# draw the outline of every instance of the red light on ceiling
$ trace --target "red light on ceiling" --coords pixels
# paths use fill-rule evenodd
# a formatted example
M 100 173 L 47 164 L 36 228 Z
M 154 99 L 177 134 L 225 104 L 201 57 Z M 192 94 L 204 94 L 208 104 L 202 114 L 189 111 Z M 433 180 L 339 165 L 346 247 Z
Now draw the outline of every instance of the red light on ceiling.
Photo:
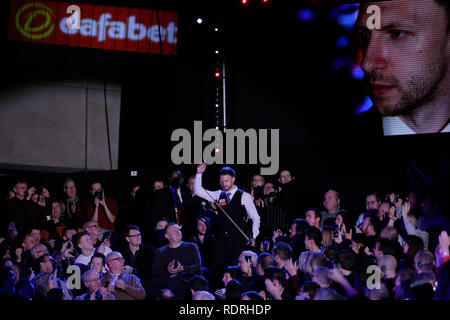
M 241 2 L 243 5 L 247 4 L 248 0 L 241 0 Z
M 216 78 L 220 77 L 220 72 L 215 72 L 215 76 Z

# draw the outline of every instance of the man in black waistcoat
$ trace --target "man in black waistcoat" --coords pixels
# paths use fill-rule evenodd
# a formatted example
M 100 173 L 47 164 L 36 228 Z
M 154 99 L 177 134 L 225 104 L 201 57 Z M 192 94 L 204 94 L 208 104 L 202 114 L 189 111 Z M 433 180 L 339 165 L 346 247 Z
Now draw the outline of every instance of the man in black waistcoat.
M 206 200 L 211 201 L 215 200 L 234 221 L 250 240 L 249 242 L 225 215 L 220 209 L 218 210 L 219 222 L 216 236 L 218 241 L 213 254 L 212 269 L 212 274 L 221 273 L 221 270 L 227 266 L 236 264 L 241 252 L 247 249 L 249 245 L 254 246 L 255 240 L 259 233 L 260 223 L 260 218 L 257 211 L 250 194 L 239 189 L 234 185 L 235 179 L 235 171 L 229 167 L 222 168 L 219 173 L 220 177 L 220 183 L 222 190 L 212 191 L 207 190 L 202 187 L 202 175 L 206 168 L 206 163 L 198 165 L 194 183 L 194 193 L 198 196 Z

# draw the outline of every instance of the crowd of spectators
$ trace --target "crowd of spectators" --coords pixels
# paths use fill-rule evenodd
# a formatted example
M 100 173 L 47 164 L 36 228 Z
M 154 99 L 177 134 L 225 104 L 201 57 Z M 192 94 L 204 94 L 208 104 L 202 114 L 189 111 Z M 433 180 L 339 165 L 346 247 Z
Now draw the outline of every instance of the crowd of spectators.
M 184 178 L 180 170 L 173 170 L 167 179 L 155 180 L 151 191 L 135 184 L 130 191 L 131 202 L 122 205 L 114 198 L 105 193 L 101 181 L 93 181 L 85 195 L 69 177 L 58 186 L 64 190 L 64 197 L 56 197 L 49 192 L 49 188 L 32 186 L 24 179 L 17 180 L 4 200 L 0 213 L 0 299 L 29 300 L 332 300 L 359 299 L 382 300 L 388 299 L 405 300 L 450 299 L 449 221 L 438 197 L 413 190 L 400 195 L 394 192 L 381 195 L 376 192 L 367 193 L 360 212 L 346 211 L 338 190 L 329 190 L 323 196 L 323 202 L 313 207 L 301 207 L 294 179 L 289 170 L 282 170 L 275 181 L 267 181 L 260 175 L 253 176 L 248 190 L 261 217 L 260 232 L 255 242 L 248 244 L 235 263 L 219 270 L 212 268 L 218 218 L 222 213 L 215 204 L 194 194 L 194 177 Z

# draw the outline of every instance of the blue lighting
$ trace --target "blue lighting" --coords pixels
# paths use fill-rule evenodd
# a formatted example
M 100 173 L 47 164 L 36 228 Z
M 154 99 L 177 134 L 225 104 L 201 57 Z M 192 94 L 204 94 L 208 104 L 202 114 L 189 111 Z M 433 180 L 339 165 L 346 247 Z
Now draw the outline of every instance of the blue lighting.
M 373 103 L 370 98 L 371 97 L 367 96 L 366 97 L 363 102 L 360 103 L 356 108 L 354 112 L 354 114 L 358 114 L 363 113 L 371 109 L 373 105 Z
M 354 29 L 353 28 L 357 18 L 357 11 L 353 12 L 355 13 L 344 14 L 340 14 L 337 18 L 337 23 L 344 28 L 348 30 Z
M 353 63 L 352 59 L 351 59 L 348 57 L 342 57 L 333 61 L 332 66 L 332 67 L 334 70 L 338 70 L 348 66 L 351 66 Z
M 308 21 L 309 22 L 314 20 L 315 18 L 315 14 L 313 10 L 309 9 L 303 9 L 299 11 L 298 12 L 296 15 L 298 18 L 304 21 Z
M 336 42 L 336 46 L 339 48 L 343 48 L 350 44 L 350 37 L 348 35 L 344 35 L 340 37 L 339 37 Z
M 360 66 L 359 64 L 356 64 L 352 67 L 351 74 L 354 79 L 360 80 L 363 80 L 364 78 L 364 72 Z

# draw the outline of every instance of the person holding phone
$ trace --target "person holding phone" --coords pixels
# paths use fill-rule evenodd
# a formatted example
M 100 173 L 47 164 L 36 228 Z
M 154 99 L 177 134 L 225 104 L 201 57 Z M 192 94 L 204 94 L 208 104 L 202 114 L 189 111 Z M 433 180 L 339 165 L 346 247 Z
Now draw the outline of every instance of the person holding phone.
M 61 288 L 64 296 L 64 300 L 72 300 L 73 296 L 65 281 L 59 277 L 58 272 L 58 268 L 56 263 L 52 256 L 47 253 L 39 257 L 36 261 L 34 270 L 36 275 L 31 281 L 35 288 L 35 299 L 40 300 L 46 299 L 48 292 L 52 289 L 57 288 Z
M 89 220 L 96 221 L 100 226 L 103 231 L 114 231 L 115 227 L 114 226 L 115 221 L 118 214 L 118 205 L 117 200 L 111 197 L 106 196 L 102 184 L 99 182 L 95 182 L 91 184 L 90 191 L 92 197 L 87 208 L 87 213 Z

